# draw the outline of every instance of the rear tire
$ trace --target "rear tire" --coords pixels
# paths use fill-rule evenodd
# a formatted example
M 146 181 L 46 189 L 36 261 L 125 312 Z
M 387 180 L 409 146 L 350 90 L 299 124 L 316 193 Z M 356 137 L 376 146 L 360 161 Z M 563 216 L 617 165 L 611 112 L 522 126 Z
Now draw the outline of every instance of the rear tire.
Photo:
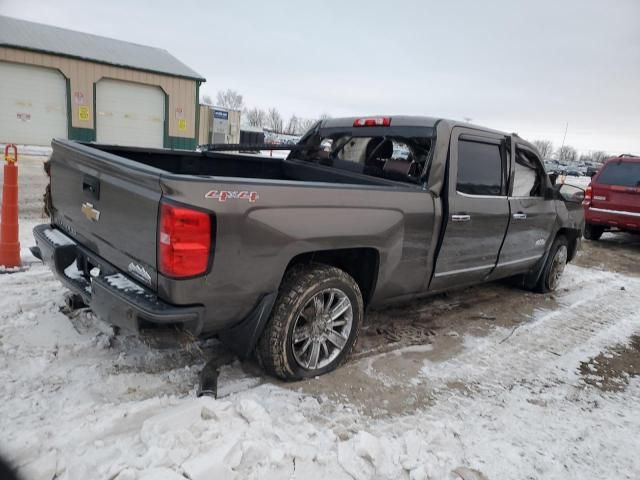
M 285 380 L 298 380 L 328 373 L 343 363 L 355 345 L 363 319 L 364 307 L 361 292 L 355 280 L 345 272 L 337 268 L 320 264 L 309 264 L 295 267 L 287 273 L 280 288 L 270 319 L 258 343 L 256 350 L 259 362 L 267 373 Z
M 595 241 L 599 240 L 604 232 L 604 227 L 591 224 L 585 224 L 584 236 L 586 239 Z
M 547 293 L 556 290 L 568 259 L 568 241 L 566 237 L 562 236 L 558 236 L 553 243 L 548 256 L 543 267 L 542 272 L 534 290 L 540 293 Z

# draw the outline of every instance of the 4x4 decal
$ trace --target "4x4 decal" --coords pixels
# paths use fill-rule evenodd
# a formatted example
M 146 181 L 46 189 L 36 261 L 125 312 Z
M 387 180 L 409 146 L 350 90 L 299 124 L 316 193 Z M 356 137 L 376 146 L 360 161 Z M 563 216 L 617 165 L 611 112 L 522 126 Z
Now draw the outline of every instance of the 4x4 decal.
M 225 202 L 229 199 L 247 200 L 251 203 L 255 203 L 259 199 L 258 192 L 252 191 L 225 191 L 211 190 L 205 194 L 205 198 L 217 199 L 220 202 Z

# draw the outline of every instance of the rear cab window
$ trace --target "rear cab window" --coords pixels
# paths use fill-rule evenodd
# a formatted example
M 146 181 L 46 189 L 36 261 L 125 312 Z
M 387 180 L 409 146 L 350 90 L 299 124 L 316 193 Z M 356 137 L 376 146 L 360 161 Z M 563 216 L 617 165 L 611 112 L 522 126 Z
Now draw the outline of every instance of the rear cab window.
M 304 148 L 292 151 L 288 158 L 301 160 L 354 173 L 408 183 L 416 184 L 425 180 L 424 173 L 427 168 L 434 139 L 432 130 L 424 127 L 394 127 L 344 128 L 329 128 L 319 129 L 302 141 Z
M 621 160 L 622 161 L 608 163 L 597 178 L 596 182 L 600 184 L 630 187 L 640 187 L 640 162 L 633 162 Z

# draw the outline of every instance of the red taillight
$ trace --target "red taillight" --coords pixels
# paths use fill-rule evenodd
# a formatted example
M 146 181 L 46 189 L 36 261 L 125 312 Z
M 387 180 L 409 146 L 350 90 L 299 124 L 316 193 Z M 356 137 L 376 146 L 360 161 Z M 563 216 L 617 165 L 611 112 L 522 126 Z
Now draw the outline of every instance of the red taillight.
M 162 203 L 160 207 L 160 212 L 158 246 L 158 268 L 160 273 L 172 277 L 189 277 L 205 273 L 208 267 L 211 247 L 211 219 L 209 214 L 194 210 Z
M 582 201 L 583 205 L 587 205 L 587 206 L 591 204 L 593 190 L 591 185 L 589 185 L 585 190 L 585 194 L 583 202 Z
M 378 126 L 387 127 L 391 125 L 391 117 L 371 117 L 367 118 L 360 118 L 355 120 L 352 127 L 373 127 Z

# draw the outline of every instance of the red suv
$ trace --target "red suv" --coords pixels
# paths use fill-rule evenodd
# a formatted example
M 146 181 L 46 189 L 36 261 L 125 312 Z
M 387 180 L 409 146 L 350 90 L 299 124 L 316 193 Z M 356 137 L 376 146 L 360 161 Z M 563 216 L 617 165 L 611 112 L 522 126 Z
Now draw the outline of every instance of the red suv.
M 585 193 L 584 207 L 586 223 L 584 237 L 591 240 L 598 240 L 604 231 L 614 228 L 624 231 L 640 232 L 640 156 L 622 155 L 608 160 L 593 178 Z

